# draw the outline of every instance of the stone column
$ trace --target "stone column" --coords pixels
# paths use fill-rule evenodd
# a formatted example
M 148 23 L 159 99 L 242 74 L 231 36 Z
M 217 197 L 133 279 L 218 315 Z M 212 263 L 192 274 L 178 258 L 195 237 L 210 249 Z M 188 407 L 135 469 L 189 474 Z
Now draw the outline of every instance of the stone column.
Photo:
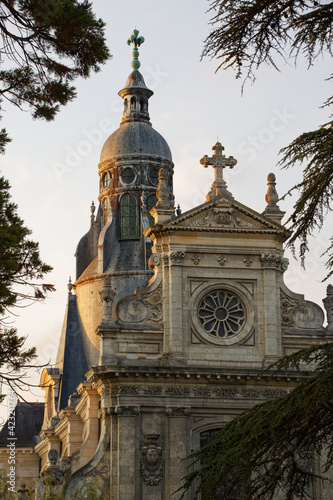
M 282 354 L 282 346 L 280 321 L 280 292 L 277 277 L 277 273 L 281 266 L 282 260 L 280 256 L 273 254 L 261 254 L 261 260 L 263 268 L 263 288 L 264 292 L 263 303 L 263 309 L 265 312 L 264 324 L 265 346 L 265 361 L 268 365 L 277 360 Z
M 167 441 L 166 445 L 165 488 L 165 498 L 170 498 L 177 500 L 180 498 L 182 492 L 174 493 L 180 486 L 182 483 L 182 478 L 187 474 L 187 464 L 184 459 L 189 455 L 188 437 L 189 425 L 189 417 L 191 413 L 191 409 L 188 405 L 183 407 L 166 407 L 166 414 L 168 418 L 166 422 L 166 431 Z M 189 492 L 185 498 L 189 498 Z
M 111 410 L 111 461 L 112 465 L 111 480 L 111 493 L 110 498 L 117 500 L 132 500 L 138 497 L 138 465 L 136 457 L 136 451 L 137 447 L 136 438 L 136 421 L 140 414 L 140 406 L 117 406 Z
M 183 350 L 183 300 L 182 296 L 183 292 L 183 279 L 182 275 L 183 271 L 183 263 L 185 256 L 185 251 L 177 250 L 178 251 L 173 251 L 168 255 L 164 255 L 164 261 L 169 266 L 164 268 L 164 279 L 169 270 L 167 284 L 165 283 L 164 311 L 166 316 L 164 340 L 164 353 L 168 354 L 174 357 L 181 357 L 184 355 Z

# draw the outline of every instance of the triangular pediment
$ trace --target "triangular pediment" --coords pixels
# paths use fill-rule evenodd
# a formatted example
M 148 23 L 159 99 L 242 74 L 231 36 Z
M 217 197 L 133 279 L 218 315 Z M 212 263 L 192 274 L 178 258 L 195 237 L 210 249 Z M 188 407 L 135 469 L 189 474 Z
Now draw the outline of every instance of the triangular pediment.
M 165 227 L 172 228 L 176 230 L 191 230 L 208 231 L 210 230 L 226 232 L 243 232 L 247 233 L 255 232 L 286 233 L 287 231 L 285 227 L 245 206 L 230 197 L 220 197 L 205 203 L 164 223 Z

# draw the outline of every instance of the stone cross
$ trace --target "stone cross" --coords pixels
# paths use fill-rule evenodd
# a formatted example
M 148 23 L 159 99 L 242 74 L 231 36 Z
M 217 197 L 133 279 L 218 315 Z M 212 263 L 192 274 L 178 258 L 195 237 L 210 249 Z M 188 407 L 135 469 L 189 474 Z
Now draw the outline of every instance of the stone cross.
M 126 41 L 129 46 L 132 42 L 134 47 L 132 52 L 133 58 L 131 65 L 134 70 L 138 70 L 140 66 L 141 65 L 139 59 L 138 61 L 139 53 L 138 48 L 144 41 L 144 37 L 140 36 L 137 35 L 139 35 L 139 31 L 135 29 L 134 29 L 130 38 Z
M 205 155 L 201 158 L 200 163 L 206 168 L 209 166 L 213 166 L 215 173 L 215 179 L 212 185 L 212 189 L 207 196 L 207 201 L 222 195 L 227 196 L 232 196 L 227 190 L 227 185 L 223 178 L 223 168 L 228 167 L 233 168 L 237 164 L 237 160 L 231 156 L 227 157 L 222 153 L 224 148 L 220 142 L 218 142 L 211 148 L 214 152 L 211 158 L 207 156 L 209 155 Z

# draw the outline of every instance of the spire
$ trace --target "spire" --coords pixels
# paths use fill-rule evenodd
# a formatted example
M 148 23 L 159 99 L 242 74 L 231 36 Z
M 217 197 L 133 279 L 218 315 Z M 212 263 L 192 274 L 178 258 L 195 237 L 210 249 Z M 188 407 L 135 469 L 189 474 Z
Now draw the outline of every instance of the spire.
M 134 47 L 132 54 L 133 58 L 131 65 L 134 70 L 128 77 L 125 87 L 117 93 L 124 99 L 124 109 L 121 124 L 133 121 L 139 121 L 149 123 L 150 120 L 148 110 L 148 99 L 154 94 L 151 90 L 147 88 L 143 76 L 138 70 L 141 65 L 138 59 L 139 55 L 138 47 L 144 42 L 144 38 L 142 36 L 138 37 L 139 31 L 135 29 L 130 37 L 127 41 L 128 46 L 133 43 Z

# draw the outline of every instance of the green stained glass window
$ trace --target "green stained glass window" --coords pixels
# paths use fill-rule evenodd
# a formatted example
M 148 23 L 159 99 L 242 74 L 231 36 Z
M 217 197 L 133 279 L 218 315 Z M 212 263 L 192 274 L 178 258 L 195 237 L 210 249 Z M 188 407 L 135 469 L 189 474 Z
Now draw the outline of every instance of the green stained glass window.
M 138 225 L 137 222 L 137 205 L 136 198 L 132 195 L 126 194 L 128 195 L 124 195 L 121 201 L 121 237 L 124 238 L 137 237 L 137 229 Z
M 152 215 L 150 214 L 150 210 L 155 206 L 157 202 L 157 199 L 156 195 L 150 195 L 148 199 L 148 207 L 147 205 L 148 210 L 148 214 L 149 224 L 152 225 L 154 224 L 154 219 Z

